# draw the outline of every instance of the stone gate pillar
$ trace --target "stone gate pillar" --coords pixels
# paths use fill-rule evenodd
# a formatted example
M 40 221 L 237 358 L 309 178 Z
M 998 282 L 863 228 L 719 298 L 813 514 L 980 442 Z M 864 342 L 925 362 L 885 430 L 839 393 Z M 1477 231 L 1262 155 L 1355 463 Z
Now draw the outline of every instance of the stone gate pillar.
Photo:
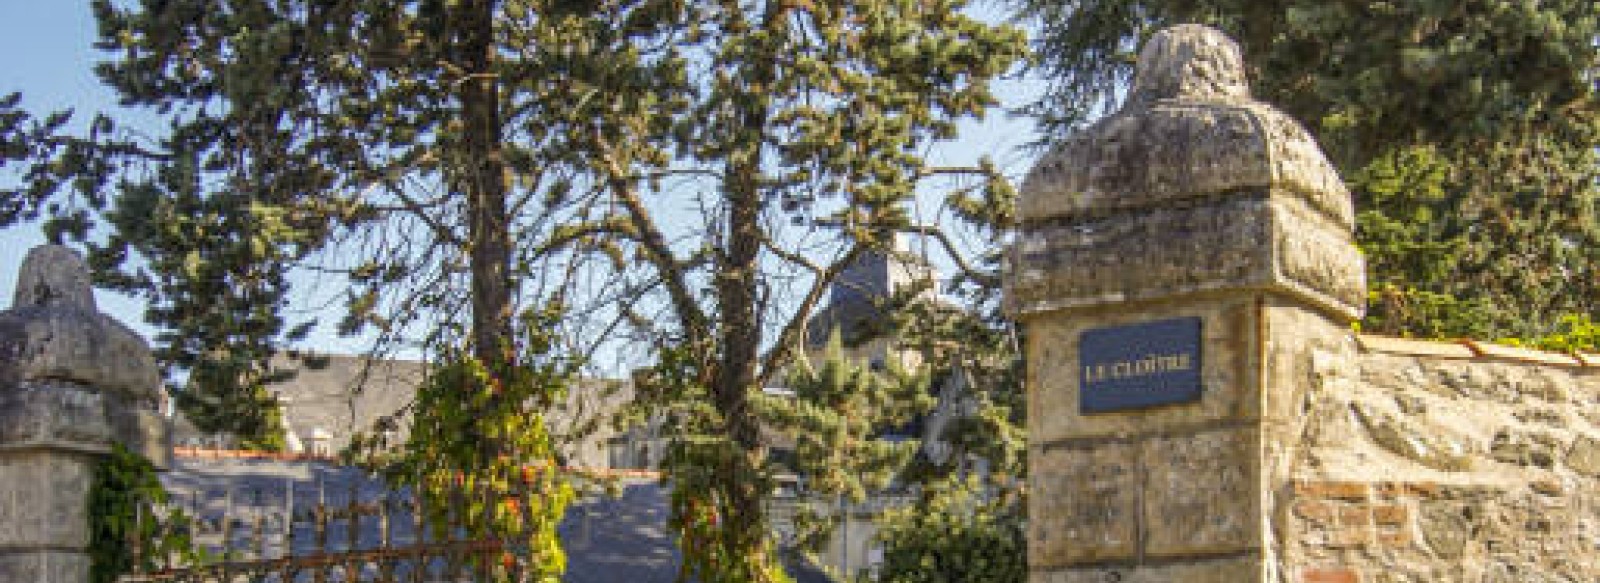
M 1042 160 L 1023 184 L 1020 237 L 1011 251 L 1006 301 L 1008 311 L 1025 325 L 1030 446 L 1029 544 L 1031 580 L 1035 583 L 1122 582 L 1246 583 L 1285 580 L 1275 568 L 1277 505 L 1303 424 L 1304 377 L 1354 353 L 1349 326 L 1363 311 L 1365 290 L 1363 262 L 1352 240 L 1353 211 L 1350 196 L 1322 152 L 1302 127 L 1283 113 L 1250 97 L 1238 46 L 1218 31 L 1193 24 L 1163 30 L 1147 43 L 1122 110 L 1064 142 Z
M 155 409 L 160 398 L 158 369 L 145 342 L 134 332 L 96 310 L 85 263 L 71 250 L 57 246 L 41 246 L 30 251 L 22 264 L 11 309 L 0 312 L 0 582 L 86 583 L 89 576 L 88 496 L 96 460 L 119 441 L 163 468 L 170 460 L 167 425 Z

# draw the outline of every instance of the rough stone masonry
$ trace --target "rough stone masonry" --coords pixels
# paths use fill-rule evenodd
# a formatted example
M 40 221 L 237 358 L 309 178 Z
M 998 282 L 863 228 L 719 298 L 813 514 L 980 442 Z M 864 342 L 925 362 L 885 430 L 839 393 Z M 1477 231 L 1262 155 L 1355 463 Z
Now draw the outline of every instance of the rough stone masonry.
M 1600 365 L 1600 358 L 1542 353 L 1475 342 L 1431 343 L 1355 335 L 1349 325 L 1361 315 L 1366 294 L 1363 262 L 1353 242 L 1352 198 L 1319 148 L 1298 122 L 1250 97 L 1238 46 L 1215 29 L 1185 24 L 1157 33 L 1143 49 L 1130 96 L 1120 111 L 1065 141 L 1041 161 L 1023 185 L 1020 236 L 1010 253 L 1006 308 L 1026 326 L 1030 447 L 1029 558 L 1033 583 L 1123 582 L 1276 583 L 1600 581 Z
M 22 264 L 11 309 L 0 312 L 0 582 L 86 583 L 89 576 L 89 535 L 88 494 L 97 457 L 110 451 L 113 443 L 121 443 L 163 467 L 170 461 L 167 426 L 156 410 L 160 387 L 157 366 L 145 342 L 134 332 L 96 310 L 86 265 L 72 250 L 57 246 L 41 246 L 30 251 Z

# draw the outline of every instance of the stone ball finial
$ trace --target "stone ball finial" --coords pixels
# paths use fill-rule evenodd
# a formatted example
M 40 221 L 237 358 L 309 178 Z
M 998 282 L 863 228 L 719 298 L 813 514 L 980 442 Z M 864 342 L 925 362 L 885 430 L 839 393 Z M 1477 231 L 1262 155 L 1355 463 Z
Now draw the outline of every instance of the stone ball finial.
M 49 307 L 73 308 L 92 312 L 96 310 L 88 266 L 75 251 L 60 245 L 41 245 L 30 250 L 21 265 L 14 295 L 12 308 Z
M 1161 30 L 1147 42 L 1140 55 L 1128 101 L 1129 105 L 1147 104 L 1159 99 L 1178 98 L 1249 98 L 1249 88 L 1241 51 L 1236 42 L 1217 29 L 1200 24 L 1182 24 Z

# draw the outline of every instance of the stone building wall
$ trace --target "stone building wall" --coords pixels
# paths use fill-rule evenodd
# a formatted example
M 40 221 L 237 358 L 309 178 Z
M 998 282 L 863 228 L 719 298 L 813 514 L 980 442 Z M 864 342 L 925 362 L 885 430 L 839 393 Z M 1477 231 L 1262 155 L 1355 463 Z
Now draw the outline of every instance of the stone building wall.
M 1600 368 L 1570 356 L 1473 343 L 1431 343 L 1362 336 L 1355 362 L 1324 358 L 1312 371 L 1305 415 L 1308 420 L 1290 482 L 1276 485 L 1285 500 L 1272 520 L 1281 535 L 1279 551 L 1286 580 L 1314 583 L 1388 583 L 1450 581 L 1489 582 L 1600 581 Z

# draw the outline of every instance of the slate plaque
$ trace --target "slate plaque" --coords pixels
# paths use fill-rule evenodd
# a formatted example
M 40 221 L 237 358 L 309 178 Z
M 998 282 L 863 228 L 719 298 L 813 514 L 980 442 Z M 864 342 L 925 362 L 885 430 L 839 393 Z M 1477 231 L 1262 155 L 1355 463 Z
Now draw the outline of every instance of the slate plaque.
M 1080 413 L 1089 414 L 1197 401 L 1201 398 L 1201 317 L 1190 317 L 1087 330 L 1079 338 L 1080 388 Z

